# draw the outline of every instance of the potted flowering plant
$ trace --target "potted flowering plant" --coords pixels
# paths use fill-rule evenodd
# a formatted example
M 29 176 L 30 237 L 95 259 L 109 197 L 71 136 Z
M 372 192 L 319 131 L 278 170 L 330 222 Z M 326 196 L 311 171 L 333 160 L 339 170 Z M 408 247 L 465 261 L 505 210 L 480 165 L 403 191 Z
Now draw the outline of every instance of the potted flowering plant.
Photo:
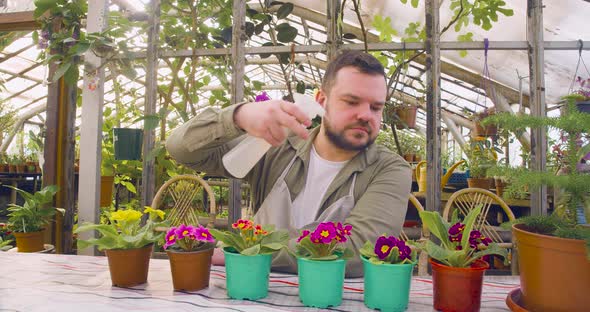
M 430 240 L 421 244 L 420 248 L 426 251 L 431 258 L 434 299 L 434 306 L 435 310 L 452 311 L 479 311 L 481 300 L 481 295 L 484 271 L 489 268 L 489 264 L 479 258 L 487 255 L 494 254 L 499 255 L 507 259 L 507 250 L 498 246 L 478 231 L 473 229 L 475 222 L 481 211 L 481 205 L 470 211 L 462 222 L 458 217 L 458 209 L 453 212 L 451 224 L 444 220 L 438 212 L 428 211 L 419 212 L 423 223 L 440 242 L 440 246 Z M 463 290 L 459 293 L 457 289 Z
M 45 227 L 57 211 L 63 214 L 65 209 L 59 208 L 55 208 L 50 206 L 59 188 L 55 185 L 51 185 L 45 187 L 39 191 L 32 194 L 28 192 L 12 186 L 5 186 L 15 190 L 23 197 L 24 201 L 23 205 L 10 204 L 7 209 L 9 212 L 8 226 L 12 229 L 14 237 L 16 238 L 16 244 L 19 252 L 35 252 L 44 250 L 43 233 Z
M 210 230 L 214 238 L 222 242 L 226 269 L 226 286 L 229 297 L 236 299 L 245 299 L 254 300 L 263 298 L 268 295 L 268 288 L 272 254 L 282 249 L 287 245 L 289 238 L 288 232 L 284 231 L 274 231 L 274 226 L 255 224 L 250 220 L 246 219 L 241 219 L 231 225 L 235 231 L 221 231 L 213 229 Z
M 162 240 L 165 232 L 156 232 L 156 227 L 164 226 L 168 223 L 164 221 L 164 211 L 145 206 L 143 213 L 150 215 L 144 225 L 141 224 L 142 212 L 131 209 L 107 212 L 108 224 L 98 224 L 84 223 L 73 232 L 78 233 L 96 230 L 102 237 L 83 240 L 78 238 L 78 249 L 83 249 L 92 246 L 97 246 L 99 250 L 105 250 L 108 261 L 113 286 L 128 287 L 147 282 L 150 255 L 155 242 Z
M 209 230 L 200 225 L 198 227 L 182 224 L 177 227 L 170 228 L 166 234 L 164 247 L 165 248 L 170 261 L 174 290 L 181 290 L 196 291 L 208 287 L 210 274 L 211 259 L 216 242 Z
M 408 243 L 393 236 L 381 235 L 374 244 L 368 240 L 359 251 L 363 262 L 364 276 L 364 301 L 366 306 L 372 309 L 378 309 L 382 311 L 406 311 L 409 299 L 410 285 L 413 268 L 416 263 L 417 253 L 415 249 L 411 249 Z
M 321 308 L 340 305 L 342 300 L 344 276 L 345 276 L 345 260 L 354 256 L 354 252 L 344 245 L 351 233 L 352 225 L 342 225 L 341 223 L 323 222 L 318 225 L 313 231 L 307 230 L 303 230 L 295 246 L 295 254 L 297 258 L 299 282 L 299 293 L 300 299 L 304 305 Z

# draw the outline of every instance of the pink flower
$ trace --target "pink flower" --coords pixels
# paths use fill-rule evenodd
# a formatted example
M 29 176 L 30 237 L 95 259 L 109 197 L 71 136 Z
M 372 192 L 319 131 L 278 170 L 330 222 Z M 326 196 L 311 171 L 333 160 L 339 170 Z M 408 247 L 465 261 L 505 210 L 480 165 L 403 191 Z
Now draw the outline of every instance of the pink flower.
M 212 235 L 208 229 L 203 227 L 204 226 L 199 226 L 198 228 L 194 228 L 195 237 L 197 240 L 209 242 L 215 242 L 215 240 Z
M 310 231 L 309 230 L 306 230 L 302 231 L 301 235 L 297 240 L 298 243 L 304 238 L 308 236 L 310 233 Z

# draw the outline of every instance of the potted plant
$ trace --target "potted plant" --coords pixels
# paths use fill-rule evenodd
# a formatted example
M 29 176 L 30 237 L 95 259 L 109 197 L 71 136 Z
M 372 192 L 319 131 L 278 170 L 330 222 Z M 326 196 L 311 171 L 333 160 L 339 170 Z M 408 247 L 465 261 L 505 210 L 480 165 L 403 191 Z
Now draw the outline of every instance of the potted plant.
M 495 107 L 490 107 L 481 112 L 473 114 L 471 118 L 474 124 L 474 128 L 472 132 L 472 138 L 481 137 L 493 137 L 497 135 L 498 130 L 496 124 L 482 124 L 482 121 L 486 118 L 495 115 Z
M 396 128 L 401 130 L 402 129 L 416 129 L 416 119 L 418 106 L 414 105 L 405 103 L 400 103 L 395 105 L 394 111 L 397 118 L 396 123 Z
M 171 268 L 173 284 L 175 290 L 195 291 L 203 289 L 209 286 L 211 259 L 215 245 L 215 240 L 209 230 L 199 225 L 198 227 L 181 224 L 180 226 L 170 228 L 166 234 L 164 247 L 169 258 Z
M 343 245 L 351 234 L 352 226 L 339 223 L 327 222 L 319 224 L 313 231 L 303 230 L 295 246 L 295 254 L 297 258 L 299 282 L 299 295 L 300 299 L 304 305 L 319 308 L 325 308 L 331 306 L 339 306 L 342 301 L 344 276 L 346 260 L 354 256 L 354 252 Z
M 431 258 L 434 304 L 435 310 L 452 311 L 479 311 L 481 300 L 481 295 L 484 271 L 489 268 L 489 264 L 480 258 L 486 255 L 494 254 L 502 256 L 507 260 L 507 251 L 494 243 L 489 238 L 485 237 L 477 230 L 473 230 L 475 222 L 481 211 L 480 205 L 469 212 L 462 222 L 458 217 L 458 210 L 454 211 L 450 223 L 443 219 L 438 212 L 428 211 L 420 211 L 420 217 L 423 223 L 438 240 L 439 246 L 432 239 L 420 244 L 420 248 L 426 251 Z
M 503 152 L 494 144 L 493 139 L 482 137 L 476 137 L 471 140 L 469 145 L 465 145 L 463 148 L 467 159 L 469 170 L 468 186 L 485 189 L 491 189 L 493 180 L 488 177 L 488 170 L 497 164 L 497 154 Z
M 376 240 L 375 244 L 369 241 L 359 250 L 363 264 L 364 274 L 364 302 L 366 306 L 372 309 L 378 309 L 382 311 L 405 311 L 408 305 L 411 279 L 417 256 L 416 250 L 411 248 L 406 242 L 393 236 L 382 235 Z
M 553 214 L 546 216 L 535 216 L 517 220 L 512 228 L 518 250 L 521 285 L 520 289 L 525 307 L 530 310 L 567 311 L 585 311 L 590 304 L 588 293 L 590 286 L 590 228 L 579 223 L 590 223 L 590 175 L 579 170 L 584 166 L 581 162 L 590 149 L 588 138 L 590 134 L 590 115 L 579 111 L 576 102 L 580 96 L 576 94 L 565 97 L 567 105 L 559 117 L 518 116 L 506 114 L 499 114 L 488 120 L 514 132 L 530 127 L 550 127 L 562 131 L 561 137 L 567 142 L 560 147 L 562 166 L 557 175 L 552 171 L 541 172 L 522 168 L 496 168 L 494 173 L 510 177 L 511 183 L 506 190 L 507 195 L 525 187 L 552 186 L 562 194 L 559 198 L 555 198 L 555 208 Z M 585 217 L 577 217 L 580 211 L 585 211 Z
M 11 204 L 8 206 L 9 215 L 8 223 L 14 234 L 19 252 L 35 252 L 44 250 L 43 237 L 43 231 L 57 210 L 64 214 L 64 209 L 51 207 L 53 199 L 59 188 L 53 184 L 45 187 L 39 191 L 32 194 L 12 186 L 5 186 L 15 190 L 23 197 L 24 201 L 23 205 Z
M 10 244 L 14 241 L 14 236 L 11 229 L 9 228 L 8 224 L 4 223 L 0 223 L 0 251 L 6 251 L 14 247 Z
M 584 79 L 579 76 L 575 79 L 579 86 L 579 89 L 574 91 L 571 95 L 574 100 L 579 111 L 585 113 L 590 113 L 590 78 Z
M 236 231 L 221 231 L 213 229 L 210 230 L 214 238 L 222 242 L 226 269 L 226 284 L 228 296 L 235 299 L 243 299 L 254 300 L 264 298 L 268 295 L 268 288 L 272 254 L 280 250 L 285 247 L 289 239 L 288 231 L 274 231 L 274 226 L 254 224 L 251 220 L 245 219 L 240 219 L 231 226 Z
M 78 249 L 83 249 L 92 246 L 97 246 L 99 250 L 104 250 L 108 259 L 110 273 L 113 286 L 126 287 L 142 284 L 147 282 L 150 257 L 154 242 L 162 240 L 165 232 L 156 232 L 156 227 L 165 226 L 163 211 L 146 206 L 143 213 L 150 215 L 142 226 L 142 212 L 131 209 L 107 212 L 108 224 L 98 224 L 84 223 L 73 232 L 77 234 L 95 230 L 100 234 L 100 238 L 92 238 L 85 240 L 78 239 Z

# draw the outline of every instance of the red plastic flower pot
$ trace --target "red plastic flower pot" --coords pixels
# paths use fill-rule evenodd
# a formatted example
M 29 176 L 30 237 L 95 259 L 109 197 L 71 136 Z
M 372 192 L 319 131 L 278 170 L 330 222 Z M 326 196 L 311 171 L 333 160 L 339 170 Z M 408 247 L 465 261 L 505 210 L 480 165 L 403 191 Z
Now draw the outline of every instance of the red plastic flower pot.
M 490 267 L 487 262 L 480 260 L 476 260 L 470 267 L 464 268 L 451 267 L 441 264 L 430 258 L 430 263 L 432 267 L 433 293 L 434 308 L 439 311 L 469 312 L 472 311 L 476 312 L 480 310 L 482 288 L 484 272 Z

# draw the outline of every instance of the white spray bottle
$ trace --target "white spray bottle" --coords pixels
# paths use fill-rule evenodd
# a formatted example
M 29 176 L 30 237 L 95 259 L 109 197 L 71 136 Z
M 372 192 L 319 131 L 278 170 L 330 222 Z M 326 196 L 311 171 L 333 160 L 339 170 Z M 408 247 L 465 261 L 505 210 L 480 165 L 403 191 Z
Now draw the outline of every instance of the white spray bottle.
M 247 135 L 245 139 L 223 156 L 222 161 L 226 170 L 236 178 L 243 178 L 265 154 L 270 149 L 271 145 L 266 141 L 264 139 Z M 322 106 L 313 99 L 312 97 L 297 93 L 293 93 L 295 103 L 311 120 L 317 115 L 323 117 L 325 112 Z

